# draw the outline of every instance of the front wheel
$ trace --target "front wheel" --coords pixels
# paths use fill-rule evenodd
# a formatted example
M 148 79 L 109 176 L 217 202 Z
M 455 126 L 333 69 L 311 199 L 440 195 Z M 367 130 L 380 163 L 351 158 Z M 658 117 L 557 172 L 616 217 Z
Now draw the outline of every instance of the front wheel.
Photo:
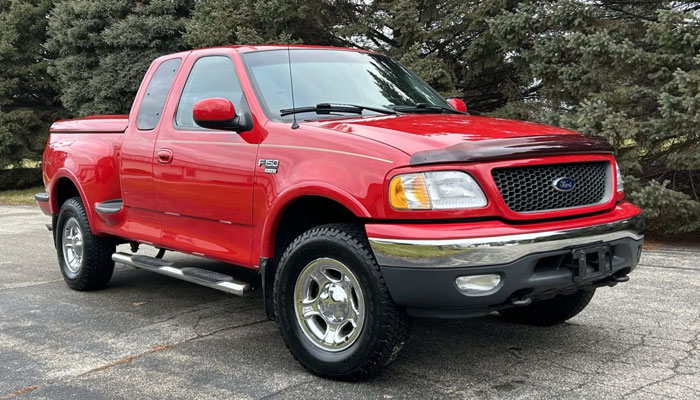
M 275 277 L 274 294 L 277 318 L 284 341 L 296 359 L 307 369 L 317 375 L 327 378 L 343 380 L 355 380 L 364 379 L 377 374 L 395 358 L 408 336 L 410 328 L 409 318 L 391 299 L 379 268 L 373 256 L 361 227 L 348 224 L 335 224 L 316 227 L 306 232 L 296 239 L 283 254 Z

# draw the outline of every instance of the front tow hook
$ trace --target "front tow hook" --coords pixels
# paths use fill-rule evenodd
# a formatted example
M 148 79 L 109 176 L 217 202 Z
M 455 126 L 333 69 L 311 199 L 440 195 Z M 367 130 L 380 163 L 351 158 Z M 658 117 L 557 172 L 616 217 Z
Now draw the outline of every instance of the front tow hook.
M 610 280 L 615 282 L 617 283 L 621 283 L 628 282 L 630 279 L 628 275 L 624 275 L 620 276 L 612 276 L 611 275 Z
M 594 284 L 595 287 L 600 287 L 605 286 L 612 287 L 620 283 L 628 282 L 630 279 L 628 275 L 614 275 L 609 277 L 608 277 Z
M 525 298 L 517 299 L 518 298 L 510 300 L 511 305 L 518 307 L 523 307 L 528 306 L 532 303 L 532 299 L 530 298 Z

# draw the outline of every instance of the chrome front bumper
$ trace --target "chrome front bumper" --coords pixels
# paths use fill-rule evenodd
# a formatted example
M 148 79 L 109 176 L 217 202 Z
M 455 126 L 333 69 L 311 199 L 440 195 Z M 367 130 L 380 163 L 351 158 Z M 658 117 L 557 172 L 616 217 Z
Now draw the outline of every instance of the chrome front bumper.
M 472 267 L 506 264 L 519 260 L 527 255 L 625 239 L 641 240 L 644 236 L 644 218 L 639 215 L 634 217 L 609 223 L 574 229 L 482 238 L 439 240 L 408 240 L 377 238 L 370 237 L 369 241 L 379 266 L 433 268 Z

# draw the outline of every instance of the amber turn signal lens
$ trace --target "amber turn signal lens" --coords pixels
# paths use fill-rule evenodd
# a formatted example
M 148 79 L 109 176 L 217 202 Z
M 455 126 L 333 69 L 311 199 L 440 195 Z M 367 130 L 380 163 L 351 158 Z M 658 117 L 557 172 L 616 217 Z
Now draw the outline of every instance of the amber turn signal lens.
M 405 195 L 404 190 L 400 177 L 396 176 L 398 177 L 394 177 L 390 183 L 389 196 L 390 194 L 390 203 L 394 208 L 399 209 L 408 209 L 407 199 Z
M 394 177 L 391 181 L 389 187 L 389 198 L 390 204 L 393 208 L 401 210 L 418 209 L 430 209 L 431 207 L 428 191 L 423 174 L 407 174 Z

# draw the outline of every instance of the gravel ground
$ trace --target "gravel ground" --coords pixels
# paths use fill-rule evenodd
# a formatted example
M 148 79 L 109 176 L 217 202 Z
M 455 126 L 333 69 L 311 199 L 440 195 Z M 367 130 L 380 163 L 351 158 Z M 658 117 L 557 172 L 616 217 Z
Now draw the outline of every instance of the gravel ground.
M 367 382 L 350 384 L 322 380 L 305 372 L 285 349 L 275 324 L 265 319 L 260 295 L 240 298 L 144 271 L 118 266 L 108 289 L 90 293 L 73 292 L 62 282 L 49 232 L 43 227 L 49 220 L 34 207 L 0 206 L 0 398 L 224 398 L 424 398 L 625 398 L 634 399 L 667 398 L 690 399 L 700 397 L 700 249 L 667 247 L 647 252 L 628 283 L 599 290 L 588 309 L 568 323 L 552 328 L 535 328 L 503 322 L 495 315 L 479 319 L 456 321 L 416 320 L 412 337 L 394 364 L 381 377 Z M 225 269 L 216 262 L 168 253 L 166 258 L 183 263 Z

